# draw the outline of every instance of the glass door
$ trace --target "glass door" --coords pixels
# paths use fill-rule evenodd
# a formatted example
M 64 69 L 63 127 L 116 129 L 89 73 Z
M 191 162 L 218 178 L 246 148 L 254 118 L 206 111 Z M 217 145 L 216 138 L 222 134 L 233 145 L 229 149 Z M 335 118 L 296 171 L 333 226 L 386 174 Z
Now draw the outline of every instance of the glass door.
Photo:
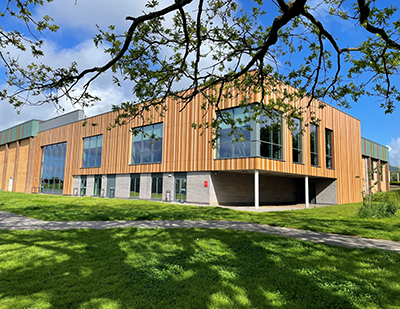
M 186 178 L 176 178 L 175 181 L 175 201 L 182 202 L 186 202 L 186 187 L 187 183 Z
M 85 196 L 86 194 L 87 179 L 86 176 L 81 176 L 81 180 L 80 193 L 81 196 Z

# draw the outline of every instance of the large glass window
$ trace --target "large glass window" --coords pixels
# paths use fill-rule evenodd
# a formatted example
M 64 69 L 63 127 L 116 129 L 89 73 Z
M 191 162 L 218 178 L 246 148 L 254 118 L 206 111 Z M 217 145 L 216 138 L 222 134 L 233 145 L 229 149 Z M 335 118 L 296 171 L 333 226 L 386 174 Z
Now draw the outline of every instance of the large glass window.
M 311 165 L 314 166 L 318 166 L 319 164 L 318 142 L 318 129 L 316 125 L 312 124 L 310 124 L 310 147 Z
M 260 156 L 268 158 L 278 159 L 281 160 L 282 158 L 282 118 L 280 114 L 276 110 L 271 117 L 261 115 L 260 120 L 261 125 L 260 134 Z
M 63 190 L 64 174 L 65 166 L 66 142 L 42 147 L 42 162 L 40 184 L 41 182 L 41 188 L 40 192 L 44 193 L 59 194 L 63 194 Z
M 132 164 L 160 163 L 162 159 L 162 151 L 163 129 L 163 123 L 158 123 L 160 124 L 156 124 L 143 127 L 139 133 L 135 136 L 133 136 L 132 151 Z
M 103 136 L 101 135 L 97 135 L 99 136 L 95 136 L 84 138 L 83 157 L 82 163 L 82 167 L 86 168 L 89 167 L 100 167 L 101 165 L 102 151 L 102 146 Z
M 250 123 L 244 121 L 246 116 L 245 108 L 240 107 L 235 108 L 224 111 L 226 113 L 230 115 L 226 116 L 235 121 L 235 130 L 234 134 L 231 134 L 233 129 L 232 125 L 222 122 L 219 133 L 221 135 L 218 142 L 217 155 L 218 158 L 229 158 L 246 157 L 250 156 Z
M 293 163 L 302 163 L 302 140 L 301 127 L 301 123 L 300 119 L 296 118 L 293 118 L 292 142 Z
M 326 157 L 326 167 L 332 169 L 333 167 L 333 157 L 332 138 L 332 131 L 328 129 L 325 129 L 325 139 Z
M 130 183 L 130 197 L 138 198 L 139 197 L 140 187 L 140 175 L 138 174 L 131 174 L 130 177 L 131 182 Z
M 162 174 L 153 174 L 152 177 L 152 185 L 151 198 L 154 199 L 162 199 L 162 195 L 163 179 Z

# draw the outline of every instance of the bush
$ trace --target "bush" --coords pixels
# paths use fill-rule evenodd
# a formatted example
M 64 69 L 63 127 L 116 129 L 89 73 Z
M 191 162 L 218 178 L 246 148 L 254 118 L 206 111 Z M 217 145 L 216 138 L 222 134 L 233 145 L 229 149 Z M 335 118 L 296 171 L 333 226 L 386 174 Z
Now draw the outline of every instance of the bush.
M 374 218 L 372 217 L 381 218 L 386 218 L 395 216 L 397 212 L 400 208 L 400 190 L 397 190 L 389 192 L 384 192 L 376 193 L 373 197 L 372 205 L 368 201 L 367 196 L 364 200 L 363 204 L 359 210 L 358 216 L 362 218 Z
M 400 181 L 390 181 L 390 185 L 400 185 Z

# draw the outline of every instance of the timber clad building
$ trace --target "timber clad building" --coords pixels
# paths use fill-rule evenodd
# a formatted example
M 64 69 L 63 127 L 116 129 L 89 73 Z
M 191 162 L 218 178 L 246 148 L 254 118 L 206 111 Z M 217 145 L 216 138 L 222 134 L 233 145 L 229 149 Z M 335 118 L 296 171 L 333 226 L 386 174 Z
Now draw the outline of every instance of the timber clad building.
M 302 119 L 309 119 L 311 111 L 320 121 L 319 125 L 305 125 L 298 120 L 294 120 L 304 131 L 302 135 L 299 130 L 290 131 L 279 114 L 273 119 L 259 119 L 242 124 L 239 130 L 243 135 L 244 141 L 235 142 L 230 134 L 231 127 L 222 127 L 217 148 L 212 148 L 209 142 L 213 136 L 211 130 L 202 131 L 191 128 L 192 123 L 212 122 L 213 112 L 205 114 L 201 108 L 202 98 L 197 98 L 181 112 L 179 104 L 172 100 L 166 102 L 168 110 L 162 118 L 155 112 L 148 111 L 144 119 L 153 119 L 151 124 L 136 119 L 127 125 L 107 130 L 108 124 L 114 122 L 115 114 L 111 112 L 85 119 L 81 110 L 45 121 L 33 120 L 7 130 L 0 132 L 0 186 L 2 190 L 19 192 L 126 198 L 152 199 L 214 205 L 274 205 L 306 203 L 323 204 L 342 204 L 362 201 L 362 192 L 389 190 L 388 148 L 362 138 L 359 120 L 329 105 L 322 109 L 310 107 Z M 223 103 L 222 107 L 235 119 L 244 119 L 245 109 L 238 107 L 241 97 Z M 130 132 L 132 128 L 143 128 L 135 137 Z M 304 107 L 309 102 L 305 99 L 295 104 Z M 261 101 L 256 93 L 251 101 Z M 151 141 L 151 135 L 159 137 Z

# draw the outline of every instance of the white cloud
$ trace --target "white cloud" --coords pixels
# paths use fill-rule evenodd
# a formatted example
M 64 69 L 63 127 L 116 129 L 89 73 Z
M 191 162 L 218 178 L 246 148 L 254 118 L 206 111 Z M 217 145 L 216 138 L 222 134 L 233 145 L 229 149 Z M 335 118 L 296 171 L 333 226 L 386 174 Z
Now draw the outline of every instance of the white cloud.
M 109 60 L 109 56 L 104 53 L 102 49 L 95 48 L 91 40 L 86 40 L 73 48 L 63 49 L 59 48 L 54 42 L 46 41 L 44 48 L 45 57 L 40 60 L 53 67 L 67 67 L 73 61 L 78 61 L 80 69 L 102 65 Z M 112 83 L 111 73 L 107 72 L 102 76 L 94 81 L 90 89 L 91 94 L 101 97 L 102 101 L 96 103 L 94 107 L 88 108 L 85 112 L 88 117 L 103 112 L 110 111 L 113 104 L 118 104 L 124 101 L 132 99 L 131 89 L 131 85 L 123 84 L 123 87 L 118 87 Z M 34 119 L 45 120 L 57 116 L 57 112 L 54 106 L 50 104 L 37 107 L 24 106 L 19 115 L 7 101 L 0 101 L 0 112 L 2 121 L 0 123 L 0 131 L 16 125 L 22 122 Z M 19 57 L 21 65 L 25 65 L 33 61 L 32 56 L 28 53 L 21 53 Z M 70 102 L 62 101 L 61 103 L 67 113 L 75 109 Z M 6 85 L 0 85 L 0 90 L 7 86 Z
M 396 166 L 394 165 L 400 166 L 400 137 L 396 138 L 398 139 L 393 139 L 393 137 L 387 146 L 388 148 L 389 146 L 389 152 L 390 164 L 394 166 Z
M 143 0 L 112 0 L 114 1 L 106 0 L 77 0 L 76 5 L 74 0 L 67 1 L 55 1 L 40 7 L 36 11 L 36 16 L 50 15 L 54 20 L 57 25 L 61 26 L 61 29 L 65 28 L 69 29 L 74 28 L 83 31 L 92 32 L 96 30 L 95 26 L 97 23 L 100 27 L 105 28 L 109 25 L 116 25 L 118 28 L 127 29 L 132 22 L 124 20 L 127 16 L 131 16 L 135 17 L 142 14 L 142 10 L 145 8 L 144 6 L 147 1 Z

